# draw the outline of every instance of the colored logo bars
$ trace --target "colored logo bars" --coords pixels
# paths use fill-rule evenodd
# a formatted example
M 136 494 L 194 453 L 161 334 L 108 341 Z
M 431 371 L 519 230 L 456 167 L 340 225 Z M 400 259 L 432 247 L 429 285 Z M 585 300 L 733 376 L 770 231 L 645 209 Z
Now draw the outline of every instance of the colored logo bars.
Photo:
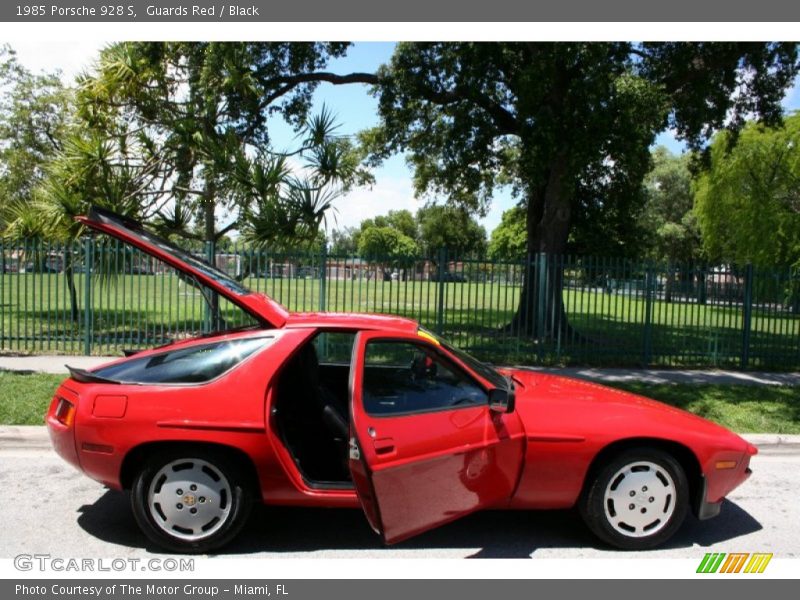
M 763 573 L 773 556 L 773 553 L 706 553 L 704 557 L 701 561 L 697 569 L 696 573 Z

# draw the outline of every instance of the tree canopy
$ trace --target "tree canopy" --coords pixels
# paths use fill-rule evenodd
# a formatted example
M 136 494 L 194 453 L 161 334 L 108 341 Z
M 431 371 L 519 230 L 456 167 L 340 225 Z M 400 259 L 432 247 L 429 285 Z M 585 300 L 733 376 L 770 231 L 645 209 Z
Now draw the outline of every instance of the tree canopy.
M 488 247 L 488 254 L 491 259 L 496 260 L 518 261 L 525 257 L 527 249 L 527 235 L 525 223 L 525 208 L 520 206 L 516 206 L 503 212 L 500 223 L 492 232 Z
M 729 134 L 721 133 L 713 140 L 709 170 L 700 177 L 697 187 L 695 210 L 702 230 L 706 251 L 718 260 L 742 264 L 750 262 L 761 266 L 800 265 L 800 113 L 786 118 L 783 127 L 773 128 L 754 123 L 748 124 L 743 130 L 736 145 L 730 149 Z
M 414 214 L 407 210 L 391 210 L 386 214 L 362 220 L 358 228 L 349 228 L 331 231 L 331 252 L 338 254 L 359 251 L 367 247 L 361 244 L 364 234 L 373 229 L 389 229 L 397 232 L 400 236 L 373 235 L 368 245 L 373 250 L 370 255 L 387 255 L 392 253 L 391 248 L 397 245 L 399 238 L 404 244 L 408 240 L 414 243 L 415 253 L 434 257 L 440 248 L 446 248 L 452 256 L 479 255 L 486 251 L 486 233 L 483 227 L 469 214 L 463 208 L 439 205 L 430 205 L 421 208 Z M 377 240 L 384 240 L 379 245 Z M 374 252 L 379 247 L 382 251 Z
M 460 257 L 468 255 L 480 255 L 486 252 L 486 230 L 462 207 L 457 207 L 442 205 L 430 205 L 417 210 L 416 219 L 419 224 L 419 238 L 423 251 L 432 257 L 441 248 L 446 248 L 451 256 Z
M 0 50 L 0 208 L 6 219 L 13 219 L 9 212 L 21 217 L 22 207 L 33 200 L 35 191 L 45 178 L 47 166 L 62 149 L 71 117 L 71 92 L 63 86 L 58 73 L 46 73 L 34 74 L 20 65 L 12 49 L 4 45 Z M 0 230 L 2 230 L 3 214 L 0 214 Z
M 84 76 L 79 83 L 78 105 L 92 141 L 109 146 L 113 159 L 109 176 L 115 175 L 120 158 L 135 157 L 135 163 L 126 163 L 141 180 L 138 187 L 128 190 L 159 213 L 164 230 L 192 237 L 192 221 L 201 223 L 201 239 L 212 243 L 237 227 L 250 243 L 284 242 L 289 238 L 313 239 L 336 197 L 351 185 L 369 180 L 369 175 L 359 168 L 359 155 L 348 139 L 337 135 L 334 116 L 324 108 L 318 115 L 310 115 L 312 93 L 322 76 L 306 77 L 324 68 L 331 57 L 342 56 L 348 43 L 265 43 L 126 42 L 112 45 L 103 51 L 94 74 Z M 268 124 L 273 117 L 286 119 L 300 133 L 299 147 L 288 149 L 273 147 Z
M 355 242 L 358 245 L 361 233 L 371 228 L 377 227 L 394 229 L 405 236 L 416 241 L 419 235 L 418 224 L 413 215 L 410 211 L 404 209 L 400 210 L 391 210 L 384 215 L 380 215 L 362 220 L 359 226 L 359 233 L 356 234 Z
M 694 199 L 690 167 L 691 155 L 674 156 L 665 147 L 657 147 L 653 153 L 653 169 L 646 175 L 644 184 L 645 204 L 640 217 L 640 228 L 645 237 L 643 245 L 649 258 L 656 260 L 677 263 L 688 263 L 700 258 L 702 252 L 701 237 L 693 207 Z
M 419 247 L 413 239 L 394 228 L 382 226 L 372 226 L 364 230 L 359 237 L 358 250 L 361 256 L 387 266 L 402 266 L 407 264 L 419 255 Z
M 526 212 L 527 252 L 564 253 L 575 223 L 595 208 L 601 217 L 627 214 L 612 206 L 636 198 L 650 166 L 650 148 L 658 132 L 670 127 L 693 148 L 699 149 L 723 125 L 737 132 L 752 114 L 771 124 L 781 120 L 780 100 L 798 72 L 796 43 L 455 43 L 399 43 L 390 63 L 377 73 L 381 126 L 363 135 L 376 162 L 397 151 L 407 151 L 419 194 L 427 192 L 476 211 L 486 210 L 498 185 L 510 185 Z M 565 326 L 558 272 L 550 275 L 548 314 L 558 310 L 556 317 L 546 319 L 548 332 L 535 332 L 533 322 L 519 323 L 524 314 L 535 314 L 536 291 L 526 284 L 515 321 L 531 334 L 551 335 Z

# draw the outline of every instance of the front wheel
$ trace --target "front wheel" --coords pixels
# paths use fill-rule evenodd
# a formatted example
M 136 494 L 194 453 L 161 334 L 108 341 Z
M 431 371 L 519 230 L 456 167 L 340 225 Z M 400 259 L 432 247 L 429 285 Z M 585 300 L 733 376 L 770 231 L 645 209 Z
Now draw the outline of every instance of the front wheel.
M 688 482 L 682 466 L 669 454 L 660 450 L 648 448 L 626 450 L 601 467 L 595 474 L 582 498 L 579 506 L 582 517 L 588 526 L 600 539 L 618 548 L 629 550 L 649 549 L 664 543 L 679 529 L 688 511 Z
M 239 532 L 247 519 L 251 508 L 250 495 L 240 469 L 226 457 L 201 449 L 172 452 L 151 457 L 144 465 L 134 480 L 131 497 L 133 512 L 138 524 L 151 541 L 171 551 L 187 553 L 199 553 L 218 548 L 232 540 Z

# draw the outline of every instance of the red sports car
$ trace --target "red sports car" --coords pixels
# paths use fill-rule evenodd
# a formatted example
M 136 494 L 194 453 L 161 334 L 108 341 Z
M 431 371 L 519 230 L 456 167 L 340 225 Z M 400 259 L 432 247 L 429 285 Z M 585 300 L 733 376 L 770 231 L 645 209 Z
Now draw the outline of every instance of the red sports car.
M 749 462 L 758 449 L 730 431 L 694 415 L 636 395 L 577 380 L 514 369 L 493 369 L 406 319 L 380 315 L 291 313 L 265 295 L 251 292 L 235 280 L 125 218 L 96 208 L 79 220 L 87 226 L 130 244 L 174 267 L 184 279 L 218 294 L 250 314 L 259 326 L 186 340 L 136 354 L 90 371 L 73 369 L 54 397 L 46 418 L 54 448 L 65 460 L 110 488 L 131 490 L 133 515 L 147 536 L 162 547 L 181 552 L 206 552 L 228 543 L 245 525 L 252 503 L 329 507 L 361 507 L 373 529 L 390 545 L 480 509 L 556 509 L 577 506 L 590 529 L 605 542 L 623 549 L 651 548 L 664 542 L 680 527 L 690 508 L 701 520 L 717 515 L 723 498 L 750 475 Z

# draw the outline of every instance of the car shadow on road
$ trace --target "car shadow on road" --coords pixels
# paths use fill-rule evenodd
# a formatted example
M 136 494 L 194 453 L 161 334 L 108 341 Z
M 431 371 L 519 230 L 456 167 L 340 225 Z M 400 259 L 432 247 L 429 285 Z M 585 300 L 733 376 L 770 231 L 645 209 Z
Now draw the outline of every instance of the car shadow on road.
M 595 556 L 597 550 L 610 550 L 595 538 L 586 528 L 575 510 L 553 511 L 485 511 L 474 514 L 391 547 L 401 551 L 427 550 L 426 558 L 437 549 L 467 549 L 471 558 L 529 558 L 541 549 L 587 549 Z M 241 534 L 230 544 L 220 551 L 219 555 L 275 554 L 350 550 L 379 552 L 384 547 L 368 525 L 360 510 L 274 507 L 257 506 Z M 140 532 L 131 512 L 128 495 L 108 490 L 95 503 L 81 507 L 78 523 L 87 533 L 110 544 L 143 549 L 153 553 L 164 553 Z M 760 530 L 762 525 L 735 503 L 725 500 L 720 517 L 702 523 L 690 515 L 682 528 L 663 548 L 706 547 Z

